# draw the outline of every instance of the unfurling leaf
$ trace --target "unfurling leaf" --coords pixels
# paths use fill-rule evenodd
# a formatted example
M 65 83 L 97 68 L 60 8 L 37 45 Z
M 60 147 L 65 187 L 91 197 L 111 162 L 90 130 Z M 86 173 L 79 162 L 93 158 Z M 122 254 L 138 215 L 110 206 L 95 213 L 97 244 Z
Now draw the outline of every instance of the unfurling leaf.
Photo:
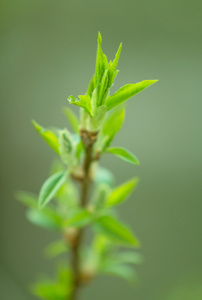
M 36 130 L 39 134 L 50 146 L 58 155 L 59 153 L 59 143 L 56 135 L 55 134 L 55 133 L 50 130 L 46 129 L 39 125 L 36 121 L 32 120 L 32 124 L 33 124 Z
M 68 100 L 70 103 L 80 107 L 84 108 L 89 115 L 92 116 L 92 112 L 91 105 L 90 96 L 88 95 L 79 95 L 78 98 L 80 99 L 78 99 L 71 95 L 71 96 L 68 97 Z
M 107 206 L 113 206 L 121 203 L 127 199 L 131 193 L 133 189 L 137 186 L 138 180 L 138 178 L 134 178 L 130 180 L 114 189 L 110 194 L 108 199 L 106 203 Z
M 158 81 L 159 80 L 146 80 L 133 84 L 127 84 L 121 88 L 114 94 L 108 97 L 106 101 L 106 105 L 108 109 L 109 110 L 113 108 L 132 97 L 133 96 Z
M 41 208 L 45 206 L 49 201 L 53 199 L 59 190 L 65 182 L 67 178 L 68 173 L 61 171 L 63 172 L 58 172 L 53 175 L 46 180 L 42 186 L 39 195 L 39 207 Z
M 67 117 L 68 118 L 73 130 L 77 133 L 79 132 L 79 121 L 77 117 L 74 113 L 73 111 L 68 108 L 64 108 L 64 112 Z
M 107 236 L 108 236 L 118 243 L 124 245 L 132 246 L 135 247 L 139 247 L 140 244 L 139 241 L 131 232 L 126 226 L 122 224 L 114 218 L 111 216 L 102 216 L 96 220 L 96 225 L 98 225 L 98 229 L 102 232 Z
M 123 160 L 127 162 L 132 164 L 139 165 L 139 161 L 136 156 L 129 151 L 123 148 L 117 147 L 112 147 L 114 148 L 109 148 L 108 147 L 107 152 L 114 154 Z

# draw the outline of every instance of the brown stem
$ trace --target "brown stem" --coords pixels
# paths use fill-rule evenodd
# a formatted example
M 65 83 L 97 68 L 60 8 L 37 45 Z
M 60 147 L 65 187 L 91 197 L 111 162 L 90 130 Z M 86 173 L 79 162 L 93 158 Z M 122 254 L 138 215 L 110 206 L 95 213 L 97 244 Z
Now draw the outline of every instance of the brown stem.
M 85 158 L 83 168 L 84 173 L 84 177 L 82 182 L 81 189 L 80 203 L 80 207 L 84 208 L 86 205 L 88 201 L 88 193 L 90 186 L 90 181 L 89 174 L 90 166 L 93 160 L 92 155 L 92 148 L 95 141 L 96 141 L 97 133 L 91 132 L 85 131 L 87 130 L 82 130 L 81 133 L 81 138 L 83 142 L 85 149 Z M 73 290 L 71 295 L 70 300 L 77 300 L 78 296 L 79 287 L 81 286 L 80 273 L 80 263 L 79 250 L 81 245 L 84 232 L 84 229 L 83 229 L 78 230 L 78 231 L 73 244 L 72 247 L 72 266 L 74 274 Z

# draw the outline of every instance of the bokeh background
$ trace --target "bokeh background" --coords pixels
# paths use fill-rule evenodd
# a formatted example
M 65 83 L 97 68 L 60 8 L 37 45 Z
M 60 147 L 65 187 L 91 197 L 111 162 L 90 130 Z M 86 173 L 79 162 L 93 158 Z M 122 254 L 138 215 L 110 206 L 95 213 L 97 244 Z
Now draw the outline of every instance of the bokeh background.
M 97 299 L 179 300 L 183 299 L 202 300 L 202 243 L 201 228 L 202 224 L 201 205 L 202 188 L 201 179 L 202 172 L 201 137 L 202 124 L 201 120 L 202 106 L 201 100 L 202 34 L 202 22 L 201 18 L 202 4 L 201 0 L 146 0 L 142 1 L 118 0 L 77 0 L 71 1 L 57 0 L 1 0 L 0 17 L 1 100 L 0 133 L 1 186 L 0 215 L 0 299 L 30 300 L 35 298 L 29 294 L 27 287 L 41 271 L 52 273 L 52 263 L 45 260 L 42 250 L 48 242 L 55 238 L 55 234 L 35 227 L 25 219 L 25 208 L 15 200 L 14 193 L 18 189 L 38 192 L 42 183 L 49 173 L 50 163 L 55 154 L 37 135 L 32 127 L 30 120 L 35 118 L 40 124 L 64 127 L 68 124 L 61 112 L 62 107 L 68 104 L 66 99 L 71 94 L 76 95 L 84 93 L 94 70 L 97 33 L 99 29 L 103 37 L 103 49 L 109 58 L 113 58 L 120 42 L 124 42 L 119 67 L 120 71 L 112 91 L 127 83 L 159 78 L 159 82 L 127 102 L 126 120 L 122 130 L 115 139 L 114 145 L 126 147 L 136 154 L 142 163 L 139 167 L 131 166 L 111 156 L 106 156 L 102 161 L 104 166 L 108 166 L 117 176 L 117 184 L 135 175 L 141 178 L 139 187 L 126 205 L 121 207 L 121 216 L 133 226 L 143 245 L 141 251 L 145 257 L 145 263 L 138 267 L 139 281 L 135 289 L 118 279 L 103 278 L 95 281 L 93 285 L 83 290 L 82 300 Z

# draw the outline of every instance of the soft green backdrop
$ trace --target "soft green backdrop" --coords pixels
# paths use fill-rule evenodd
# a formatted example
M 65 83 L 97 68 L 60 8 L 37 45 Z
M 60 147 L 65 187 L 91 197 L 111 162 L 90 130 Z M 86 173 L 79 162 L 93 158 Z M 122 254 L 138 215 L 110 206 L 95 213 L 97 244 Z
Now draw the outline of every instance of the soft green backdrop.
M 117 184 L 137 174 L 141 179 L 139 187 L 126 205 L 121 208 L 122 217 L 132 225 L 143 244 L 141 251 L 145 256 L 145 263 L 138 268 L 139 282 L 135 290 L 119 279 L 99 279 L 90 287 L 83 291 L 83 300 L 92 299 L 163 300 L 202 299 L 200 287 L 202 280 L 201 202 L 202 188 L 201 180 L 202 170 L 201 138 L 202 124 L 201 120 L 202 106 L 201 100 L 202 32 L 202 23 L 201 18 L 202 4 L 201 0 L 144 0 L 140 1 L 120 0 L 77 0 L 71 1 L 57 0 L 2 0 L 0 9 L 1 109 L 0 123 L 1 127 L 1 155 L 0 246 L 0 299 L 30 300 L 34 298 L 27 292 L 27 285 L 42 271 L 52 272 L 52 263 L 45 260 L 42 254 L 43 247 L 56 236 L 51 233 L 36 228 L 27 222 L 24 215 L 25 209 L 14 198 L 15 191 L 21 189 L 38 192 L 41 184 L 48 175 L 50 162 L 55 154 L 41 140 L 33 130 L 30 119 L 34 118 L 44 125 L 65 126 L 66 122 L 65 118 L 61 113 L 61 108 L 67 104 L 66 98 L 71 94 L 77 95 L 84 93 L 94 69 L 97 33 L 99 29 L 103 37 L 103 50 L 112 59 L 119 43 L 123 41 L 123 49 L 119 66 L 120 72 L 115 83 L 115 89 L 128 82 L 132 83 L 146 79 L 160 79 L 159 83 L 143 92 L 128 102 L 126 120 L 122 130 L 114 141 L 114 145 L 125 146 L 137 155 L 141 162 L 140 167 L 134 167 L 108 155 L 102 162 L 117 174 Z

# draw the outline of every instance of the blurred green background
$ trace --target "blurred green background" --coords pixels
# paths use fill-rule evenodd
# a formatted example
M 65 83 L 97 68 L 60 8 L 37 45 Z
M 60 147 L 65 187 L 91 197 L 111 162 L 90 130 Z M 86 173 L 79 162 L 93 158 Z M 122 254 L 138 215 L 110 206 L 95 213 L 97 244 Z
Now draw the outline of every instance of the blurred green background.
M 135 289 L 118 279 L 102 278 L 95 281 L 93 285 L 84 289 L 81 299 L 101 299 L 176 300 L 186 299 L 197 300 L 202 299 L 202 275 L 201 204 L 202 186 L 201 182 L 202 166 L 201 111 L 202 22 L 201 18 L 202 4 L 201 0 L 156 0 L 152 1 L 106 0 L 65 1 L 61 0 L 1 0 L 0 9 L 1 109 L 0 121 L 1 125 L 1 190 L 0 213 L 0 300 L 36 299 L 28 294 L 27 285 L 34 280 L 37 274 L 43 271 L 51 274 L 53 267 L 51 262 L 45 260 L 42 250 L 48 242 L 54 239 L 55 235 L 42 229 L 36 228 L 25 219 L 25 208 L 14 199 L 14 192 L 20 189 L 37 192 L 48 174 L 54 153 L 36 134 L 29 120 L 33 118 L 45 126 L 66 126 L 66 119 L 61 113 L 61 108 L 68 104 L 66 99 L 71 94 L 76 95 L 85 93 L 89 81 L 94 71 L 97 33 L 99 29 L 103 37 L 103 49 L 109 59 L 113 58 L 120 42 L 124 42 L 119 67 L 120 71 L 112 91 L 126 83 L 158 78 L 160 82 L 128 101 L 126 119 L 123 128 L 114 141 L 114 145 L 126 147 L 136 154 L 142 163 L 139 167 L 132 166 L 108 155 L 101 161 L 117 175 L 117 184 L 137 174 L 141 178 L 140 185 L 127 204 L 121 207 L 121 216 L 133 226 L 143 245 L 141 251 L 145 257 L 145 263 L 138 267 L 139 281 Z

